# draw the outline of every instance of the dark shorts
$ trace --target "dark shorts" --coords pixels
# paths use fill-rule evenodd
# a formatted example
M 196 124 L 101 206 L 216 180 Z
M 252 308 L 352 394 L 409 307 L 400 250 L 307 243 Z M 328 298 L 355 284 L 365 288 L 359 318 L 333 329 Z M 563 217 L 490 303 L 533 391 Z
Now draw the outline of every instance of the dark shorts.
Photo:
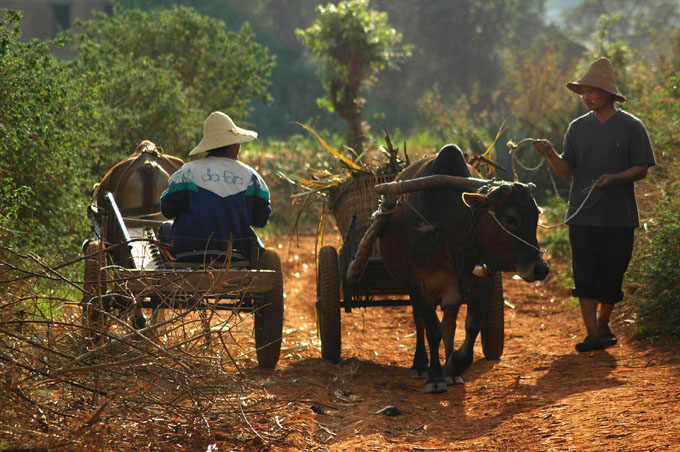
M 622 228 L 600 227 L 569 225 L 569 234 L 572 251 L 572 266 L 575 286 L 572 290 L 572 296 L 582 298 L 594 298 L 604 304 L 615 304 L 623 299 L 622 284 L 624 275 L 631 259 L 634 239 L 634 228 Z

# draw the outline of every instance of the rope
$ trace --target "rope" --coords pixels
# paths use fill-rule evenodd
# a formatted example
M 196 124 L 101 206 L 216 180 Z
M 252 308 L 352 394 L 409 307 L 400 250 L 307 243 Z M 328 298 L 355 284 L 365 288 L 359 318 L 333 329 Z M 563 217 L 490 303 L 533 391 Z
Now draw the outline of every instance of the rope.
M 550 229 L 559 227 L 566 224 L 578 214 L 582 210 L 585 208 L 588 208 L 592 206 L 584 207 L 586 203 L 591 195 L 594 189 L 597 184 L 595 181 L 591 186 L 583 190 L 583 192 L 587 192 L 586 196 L 577 209 L 573 214 L 568 217 L 562 222 L 555 225 L 546 226 L 539 224 L 539 227 L 546 229 Z
M 533 138 L 526 138 L 516 143 L 511 140 L 507 141 L 507 145 L 510 149 L 513 173 L 515 180 L 518 180 L 516 165 L 517 164 L 525 170 L 528 171 L 535 171 L 541 168 L 547 159 L 547 157 L 543 156 L 540 163 L 533 168 L 525 166 L 519 159 L 517 155 L 517 150 L 520 145 L 528 142 L 533 143 L 540 140 Z M 594 205 L 597 200 L 589 206 L 585 207 L 586 203 L 590 197 L 596 184 L 595 182 L 591 186 L 582 191 L 588 193 L 574 213 L 568 217 L 563 222 L 553 225 L 548 225 L 548 226 L 539 224 L 538 226 L 545 229 L 552 229 L 566 224 L 583 210 Z M 549 168 L 546 168 L 552 185 L 556 195 L 559 199 L 570 207 L 569 203 L 564 201 L 560 194 L 553 176 Z
M 512 150 L 510 150 L 513 173 L 515 181 L 519 180 L 518 177 L 515 164 L 518 164 L 527 171 L 535 171 L 541 168 L 545 162 L 545 158 L 541 159 L 541 162 L 537 166 L 533 167 L 528 167 L 523 164 L 519 160 L 517 156 L 517 149 L 523 144 L 527 142 L 533 143 L 539 140 L 532 138 L 525 138 L 518 143 L 514 143 L 511 139 L 507 142 L 507 146 Z
M 518 240 L 522 243 L 526 245 L 540 253 L 541 255 L 545 253 L 545 250 L 540 249 L 537 247 L 529 243 L 520 237 L 516 235 L 510 231 L 506 229 L 498 219 L 493 211 L 489 210 L 488 213 L 496 222 L 501 228 L 505 232 L 512 237 Z
M 433 227 L 435 227 L 413 206 L 409 203 L 405 197 L 401 197 L 403 198 L 399 201 L 407 205 L 410 208 L 424 221 L 426 225 Z

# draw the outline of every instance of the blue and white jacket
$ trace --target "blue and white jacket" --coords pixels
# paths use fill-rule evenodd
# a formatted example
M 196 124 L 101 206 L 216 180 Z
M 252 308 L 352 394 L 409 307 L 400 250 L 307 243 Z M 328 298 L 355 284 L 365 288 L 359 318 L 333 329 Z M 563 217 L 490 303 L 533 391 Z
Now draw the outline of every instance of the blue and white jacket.
M 172 254 L 188 251 L 199 251 L 208 249 L 228 251 L 229 241 L 233 236 L 233 247 L 246 256 L 250 254 L 250 245 L 247 240 L 240 239 L 256 237 L 250 226 L 265 227 L 271 215 L 270 194 L 265 182 L 255 170 L 240 161 L 228 157 L 208 156 L 201 159 L 187 163 L 171 176 L 167 190 L 161 195 L 161 212 L 165 217 L 174 219 L 170 234 Z

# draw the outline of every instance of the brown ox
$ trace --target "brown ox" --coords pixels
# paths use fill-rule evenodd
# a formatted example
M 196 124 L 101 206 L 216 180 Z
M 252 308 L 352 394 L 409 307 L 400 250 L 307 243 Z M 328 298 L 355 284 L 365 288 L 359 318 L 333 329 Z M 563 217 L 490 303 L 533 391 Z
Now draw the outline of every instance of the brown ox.
M 549 272 L 537 243 L 536 232 L 539 210 L 527 185 L 519 183 L 484 184 L 470 178 L 468 189 L 457 187 L 421 189 L 404 195 L 405 200 L 397 205 L 380 237 L 380 250 L 383 263 L 395 280 L 403 283 L 409 292 L 418 334 L 412 372 L 420 373 L 427 369 L 426 392 L 436 393 L 448 390 L 439 357 L 439 347 L 442 337 L 442 327 L 436 312 L 436 304 L 441 304 L 444 314 L 446 357 L 446 373 L 451 377 L 459 377 L 473 361 L 473 346 L 480 329 L 490 278 L 478 278 L 471 273 L 476 264 L 484 263 L 491 271 L 505 271 L 517 273 L 527 282 L 544 279 Z M 405 181 L 431 176 L 442 175 L 470 177 L 470 172 L 461 151 L 455 145 L 447 145 L 436 155 L 413 163 L 396 178 L 397 184 L 408 185 Z M 453 339 L 456 315 L 461 304 L 467 304 L 467 314 L 465 326 L 466 337 L 460 349 L 453 353 Z M 426 333 L 429 349 L 429 365 L 423 337 L 423 327 Z
M 99 206 L 104 205 L 104 199 L 107 192 L 112 192 L 121 211 L 124 216 L 148 216 L 158 213 L 159 219 L 163 218 L 160 213 L 160 196 L 167 187 L 169 177 L 184 164 L 183 160 L 173 156 L 165 155 L 150 140 L 144 140 L 137 147 L 133 154 L 110 169 L 95 188 L 93 196 Z

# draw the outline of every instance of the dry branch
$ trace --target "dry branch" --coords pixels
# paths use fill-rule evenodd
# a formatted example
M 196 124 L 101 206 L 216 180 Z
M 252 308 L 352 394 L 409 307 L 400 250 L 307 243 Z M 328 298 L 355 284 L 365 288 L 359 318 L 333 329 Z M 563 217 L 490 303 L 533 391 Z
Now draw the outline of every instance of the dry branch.
M 53 265 L 40 256 L 1 248 L 0 253 L 0 276 L 4 290 L 0 298 L 0 446 L 10 450 L 149 450 L 149 443 L 157 450 L 172 450 L 180 444 L 190 445 L 193 438 L 214 439 L 219 429 L 220 442 L 237 444 L 246 439 L 266 443 L 285 434 L 274 418 L 267 421 L 260 415 L 278 408 L 262 387 L 251 380 L 246 368 L 254 366 L 254 341 L 251 337 L 251 315 L 241 315 L 237 304 L 233 311 L 218 311 L 199 293 L 190 294 L 195 301 L 176 309 L 166 309 L 168 318 L 152 323 L 151 310 L 146 310 L 148 325 L 135 330 L 129 312 L 119 306 L 95 310 L 110 325 L 106 331 L 83 326 L 80 321 L 83 289 L 82 272 L 82 258 L 67 259 Z M 133 295 L 124 289 L 131 282 L 110 278 L 109 267 L 103 268 L 102 283 L 117 286 L 102 299 L 133 300 Z M 154 295 L 160 297 L 160 308 L 173 307 L 173 298 L 178 292 L 155 290 Z M 202 318 L 194 309 L 200 306 L 207 307 Z M 91 341 L 92 332 L 99 334 L 99 343 Z M 226 282 L 216 277 L 215 286 Z M 258 423 L 251 421 L 251 416 L 258 416 Z

